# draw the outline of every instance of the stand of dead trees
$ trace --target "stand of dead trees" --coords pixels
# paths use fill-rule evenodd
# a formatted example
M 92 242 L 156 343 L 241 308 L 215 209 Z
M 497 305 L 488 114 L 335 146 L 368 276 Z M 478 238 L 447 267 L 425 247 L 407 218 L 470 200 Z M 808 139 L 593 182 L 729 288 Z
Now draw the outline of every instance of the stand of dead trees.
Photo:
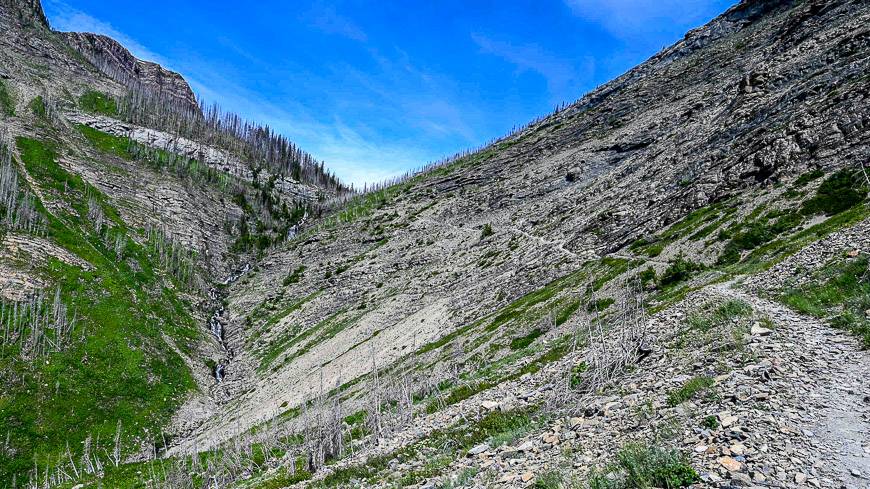
M 42 289 L 26 301 L 16 302 L 0 301 L 0 347 L 4 351 L 9 348 L 18 348 L 21 356 L 30 359 L 65 350 L 72 341 L 76 322 L 76 312 L 70 312 L 62 300 L 59 286 L 52 296 L 46 296 Z
M 45 229 L 45 221 L 42 215 L 37 210 L 35 197 L 28 191 L 22 189 L 19 183 L 18 172 L 14 163 L 7 136 L 0 134 L 0 233 L 4 230 L 11 231 L 20 231 L 32 234 L 43 234 Z

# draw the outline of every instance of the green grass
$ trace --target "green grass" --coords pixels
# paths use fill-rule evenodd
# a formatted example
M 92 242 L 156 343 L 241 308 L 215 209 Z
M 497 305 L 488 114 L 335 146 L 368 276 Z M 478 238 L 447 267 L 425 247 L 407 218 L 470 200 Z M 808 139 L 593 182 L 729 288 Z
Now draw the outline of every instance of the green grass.
M 854 259 L 838 259 L 828 264 L 813 275 L 812 280 L 801 288 L 785 290 L 779 298 L 786 304 L 802 313 L 829 320 L 833 326 L 852 332 L 860 339 L 865 348 L 870 348 L 870 318 L 867 313 L 870 309 L 870 271 L 868 271 L 868 258 L 864 256 Z
M 815 196 L 804 202 L 801 207 L 801 213 L 805 215 L 823 214 L 828 216 L 832 216 L 847 210 L 862 202 L 867 194 L 865 183 L 856 171 L 849 169 L 843 169 L 825 179 L 819 187 Z
M 678 256 L 671 260 L 669 266 L 663 272 L 658 282 L 659 286 L 664 288 L 673 286 L 688 279 L 697 272 L 703 270 L 703 266 L 685 259 L 683 256 Z
M 95 148 L 105 153 L 113 154 L 127 160 L 131 160 L 135 157 L 130 150 L 132 146 L 132 142 L 129 138 L 116 136 L 97 130 L 85 125 L 77 125 L 78 129 Z
M 28 107 L 33 115 L 34 115 L 38 118 L 43 119 L 47 116 L 47 109 L 44 100 L 42 96 L 37 96 L 28 103 Z
M 598 298 L 592 301 L 587 304 L 587 312 L 603 312 L 607 310 L 610 306 L 614 304 L 615 300 L 609 297 L 607 298 Z
M 674 450 L 638 444 L 628 444 L 617 453 L 615 461 L 601 471 L 595 472 L 591 475 L 588 483 L 589 489 L 638 489 L 665 488 L 669 489 L 687 487 L 700 481 L 699 475 L 690 465 L 686 456 L 679 452 Z
M 558 327 L 563 324 L 569 320 L 580 308 L 583 301 L 579 299 L 568 301 L 568 303 L 562 306 L 558 311 L 555 318 L 555 323 Z
M 47 281 L 59 285 L 63 302 L 77 314 L 78 322 L 72 337 L 77 339 L 63 352 L 52 354 L 37 362 L 24 361 L 12 347 L 0 352 L 0 418 L 9 432 L 15 455 L 0 459 L 0 481 L 9 481 L 15 473 L 21 482 L 36 463 L 43 469 L 54 464 L 68 442 L 75 454 L 89 434 L 100 439 L 100 453 L 111 442 L 118 419 L 123 422 L 128 453 L 137 438 L 151 441 L 195 384 L 183 360 L 165 343 L 164 336 L 173 340 L 182 351 L 191 352 L 200 335 L 198 326 L 189 315 L 189 305 L 182 301 L 161 275 L 149 254 L 132 240 L 128 240 L 119 260 L 105 238 L 129 231 L 104 196 L 77 176 L 67 172 L 57 164 L 55 150 L 49 143 L 19 137 L 16 142 L 26 169 L 46 195 L 67 202 L 67 209 L 48 214 L 40 201 L 38 208 L 47 219 L 46 238 L 89 263 L 94 268 L 86 270 L 49 258 L 46 265 L 34 271 Z M 97 199 L 108 219 L 108 229 L 102 235 L 96 232 L 86 218 L 88 198 Z
M 4 80 L 0 79 L 0 114 L 9 117 L 15 116 L 15 102 L 11 93 Z
M 197 160 L 179 156 L 164 150 L 149 147 L 138 143 L 126 137 L 116 136 L 103 132 L 85 125 L 77 125 L 78 129 L 87 140 L 98 150 L 104 153 L 114 155 L 126 161 L 139 161 L 145 163 L 154 170 L 162 170 L 169 169 L 184 175 L 195 181 L 213 184 L 219 189 L 226 190 L 233 179 L 227 174 L 203 164 Z
M 313 482 L 310 487 L 328 488 L 339 487 L 351 487 L 353 481 L 365 487 L 374 483 L 394 482 L 394 486 L 402 487 L 419 483 L 426 479 L 436 477 L 457 457 L 464 456 L 467 450 L 478 444 L 486 442 L 493 446 L 513 440 L 525 433 L 534 426 L 531 410 L 519 410 L 515 411 L 494 411 L 477 420 L 462 421 L 448 428 L 432 432 L 428 437 L 413 444 L 383 455 L 369 457 L 364 463 L 337 469 L 318 481 Z M 397 475 L 392 473 L 390 462 L 408 463 L 422 456 L 427 457 L 421 467 L 405 471 Z
M 700 376 L 688 380 L 684 385 L 668 394 L 667 401 L 669 406 L 674 407 L 693 398 L 698 395 L 708 390 L 713 384 L 713 379 L 708 377 Z
M 291 473 L 285 468 L 281 468 L 275 476 L 268 478 L 268 479 L 257 484 L 257 489 L 279 489 L 287 487 L 299 482 L 303 482 L 312 478 L 312 474 L 304 470 L 300 469 L 293 473 Z
M 746 275 L 756 273 L 765 270 L 800 250 L 807 245 L 820 239 L 836 231 L 850 226 L 870 217 L 870 209 L 865 202 L 860 204 L 829 218 L 824 221 L 790 235 L 781 237 L 755 249 L 740 261 L 730 266 L 724 267 L 723 271 L 735 275 Z
M 114 117 L 118 115 L 118 109 L 115 99 L 104 93 L 96 91 L 90 90 L 81 95 L 79 99 L 79 107 L 83 110 L 90 113 Z
M 709 234 L 721 225 L 722 220 L 731 215 L 734 211 L 733 207 L 729 207 L 724 203 L 716 203 L 694 210 L 659 233 L 656 237 L 648 239 L 638 239 L 629 246 L 630 250 L 644 254 L 651 258 L 659 256 L 666 247 L 672 243 L 686 237 L 693 239 L 699 239 Z
M 815 169 L 807 172 L 801 175 L 795 180 L 794 185 L 795 187 L 800 188 L 806 186 L 807 184 L 824 176 L 824 172 L 819 169 Z
M 304 276 L 305 266 L 299 266 L 287 275 L 282 282 L 282 286 L 290 286 L 288 285 L 299 283 Z
M 536 478 L 531 487 L 534 489 L 559 489 L 563 487 L 564 482 L 564 478 L 560 472 L 553 470 L 543 473 Z
M 340 310 L 304 331 L 295 328 L 283 335 L 276 341 L 272 342 L 260 356 L 261 361 L 257 371 L 264 372 L 271 366 L 274 370 L 278 365 L 272 365 L 279 357 L 293 347 L 302 344 L 297 349 L 282 359 L 280 365 L 286 365 L 296 358 L 303 355 L 321 343 L 330 339 L 357 321 L 364 313 L 349 314 L 344 310 Z
M 711 311 L 702 310 L 691 314 L 688 318 L 688 323 L 693 330 L 701 332 L 707 332 L 717 328 L 722 328 L 732 323 L 734 319 L 749 316 L 752 312 L 751 306 L 747 303 L 741 300 L 732 299 L 718 305 Z
M 544 333 L 540 328 L 535 328 L 530 332 L 526 335 L 513 339 L 509 345 L 511 350 L 518 350 L 523 349 L 527 347 L 539 337 Z

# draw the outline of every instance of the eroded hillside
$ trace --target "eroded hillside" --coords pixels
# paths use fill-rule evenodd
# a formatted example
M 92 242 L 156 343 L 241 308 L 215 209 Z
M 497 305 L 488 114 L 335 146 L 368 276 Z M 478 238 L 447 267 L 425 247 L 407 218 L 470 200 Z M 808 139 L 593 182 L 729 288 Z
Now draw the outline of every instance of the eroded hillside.
M 166 429 L 178 407 L 189 397 L 207 398 L 222 364 L 233 354 L 224 346 L 220 322 L 222 286 L 274 241 L 281 241 L 308 217 L 315 204 L 345 191 L 333 176 L 317 171 L 311 158 L 284 140 L 259 135 L 284 151 L 268 169 L 252 163 L 259 157 L 251 144 L 217 118 L 227 116 L 191 103 L 192 92 L 180 76 L 137 60 L 117 44 L 111 60 L 78 51 L 66 41 L 78 37 L 50 31 L 38 2 L 0 3 L 0 113 L 0 410 L 2 446 L 0 486 L 12 487 L 61 481 L 102 470 L 107 465 L 150 458 L 163 451 L 173 436 Z M 112 63 L 135 62 L 138 67 L 120 77 Z M 75 467 L 48 474 L 63 458 Z M 155 78 L 171 80 L 169 96 Z
M 157 128 L 157 119 L 139 106 L 123 106 L 124 88 L 50 33 L 36 12 L 3 19 L 29 41 L 3 40 L 4 69 L 12 112 L 3 125 L 15 139 L 11 161 L 38 216 L 4 232 L 3 294 L 10 302 L 51 295 L 57 284 L 67 311 L 123 304 L 111 310 L 150 320 L 130 328 L 125 315 L 110 323 L 101 316 L 75 316 L 95 329 L 115 323 L 117 342 L 90 346 L 101 337 L 76 324 L 78 351 L 50 353 L 46 369 L 16 349 L 2 358 L 25 375 L 1 380 L 18 390 L 1 398 L 14 435 L 8 474 L 30 470 L 22 453 L 41 455 L 44 473 L 67 485 L 104 483 L 113 487 L 705 487 L 752 486 L 861 487 L 870 474 L 866 381 L 870 343 L 870 8 L 862 1 L 742 2 L 636 68 L 579 101 L 479 151 L 315 216 L 313 204 L 339 192 L 327 177 L 284 171 L 280 164 L 252 167 L 236 146 L 176 124 Z M 77 362 L 90 351 L 137 352 L 136 362 L 154 362 L 131 373 L 121 373 L 115 398 L 134 403 L 164 399 L 119 450 L 128 464 L 112 467 L 109 438 L 144 417 L 120 415 L 130 404 L 113 404 L 96 394 L 60 393 L 82 380 L 57 377 L 55 361 Z M 68 426 L 58 413 L 53 425 L 23 414 L 33 406 L 61 406 L 69 416 L 85 420 L 63 434 Z M 75 444 L 103 447 L 102 467 L 90 471 Z M 59 397 L 93 398 L 94 409 L 109 409 L 89 419 Z M 29 107 L 41 96 L 54 101 L 46 111 Z M 41 429 L 51 433 L 50 441 L 27 446 Z M 173 390 L 147 390 L 133 402 L 134 384 Z M 74 456 L 57 459 L 72 439 Z M 122 235 L 129 250 L 112 245 Z

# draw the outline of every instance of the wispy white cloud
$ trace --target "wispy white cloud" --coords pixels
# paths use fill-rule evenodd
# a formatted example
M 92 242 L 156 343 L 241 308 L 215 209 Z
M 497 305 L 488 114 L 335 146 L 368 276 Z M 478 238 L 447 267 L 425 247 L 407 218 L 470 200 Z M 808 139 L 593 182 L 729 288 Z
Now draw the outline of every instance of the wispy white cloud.
M 530 71 L 540 74 L 546 81 L 550 94 L 558 100 L 566 94 L 575 92 L 573 88 L 590 79 L 594 71 L 595 66 L 593 58 L 585 58 L 578 64 L 572 61 L 560 58 L 550 53 L 537 44 L 517 44 L 506 41 L 496 40 L 483 34 L 472 33 L 471 37 L 483 53 L 495 55 L 516 66 L 519 72 Z
M 325 33 L 342 36 L 355 41 L 363 42 L 367 41 L 368 37 L 366 33 L 355 22 L 348 18 L 337 13 L 333 6 L 318 3 L 309 13 L 308 16 L 311 26 Z
M 679 30 L 706 20 L 705 16 L 712 10 L 713 0 L 563 0 L 575 15 L 600 25 L 614 36 L 624 40 L 638 40 L 674 26 L 679 26 Z
M 171 69 L 169 61 L 150 50 L 134 39 L 116 29 L 110 24 L 95 18 L 75 8 L 60 0 L 45 0 L 45 5 L 49 12 L 52 29 L 69 32 L 85 32 L 106 35 L 118 41 L 132 53 L 137 58 L 158 63 Z

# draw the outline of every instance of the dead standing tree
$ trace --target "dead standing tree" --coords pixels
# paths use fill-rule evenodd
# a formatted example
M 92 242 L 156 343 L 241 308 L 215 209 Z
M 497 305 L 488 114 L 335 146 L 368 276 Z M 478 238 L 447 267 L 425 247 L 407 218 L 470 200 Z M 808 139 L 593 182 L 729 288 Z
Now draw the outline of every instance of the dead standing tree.
M 612 385 L 631 367 L 650 353 L 648 328 L 649 318 L 646 311 L 642 289 L 636 281 L 626 282 L 621 288 L 622 293 L 615 311 L 607 319 L 598 311 L 594 300 L 590 302 L 595 316 L 582 324 L 586 329 L 587 346 L 585 356 L 584 370 L 580 373 L 576 368 L 572 368 L 566 381 L 574 395 L 583 397 L 595 394 Z

